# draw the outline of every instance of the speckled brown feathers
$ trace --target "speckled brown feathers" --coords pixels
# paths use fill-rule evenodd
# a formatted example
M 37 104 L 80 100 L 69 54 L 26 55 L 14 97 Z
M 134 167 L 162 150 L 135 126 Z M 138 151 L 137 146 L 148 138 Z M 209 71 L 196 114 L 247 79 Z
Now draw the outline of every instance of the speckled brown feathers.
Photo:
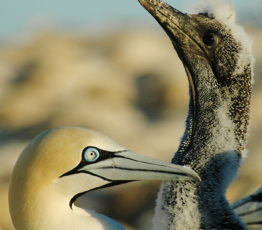
M 254 61 L 252 54 L 252 42 L 241 26 L 237 24 L 233 7 L 230 2 L 210 0 L 204 2 L 199 9 L 198 14 L 193 15 L 183 14 L 160 0 L 139 0 L 144 7 L 149 11 L 167 33 L 185 68 L 189 81 L 189 89 L 190 99 L 188 116 L 186 122 L 186 129 L 177 152 L 171 162 L 177 164 L 190 166 L 201 176 L 202 182 L 165 182 L 162 186 L 158 197 L 153 229 L 247 229 L 240 219 L 232 210 L 225 196 L 226 190 L 231 182 L 237 177 L 239 168 L 247 154 L 246 145 L 248 132 Z

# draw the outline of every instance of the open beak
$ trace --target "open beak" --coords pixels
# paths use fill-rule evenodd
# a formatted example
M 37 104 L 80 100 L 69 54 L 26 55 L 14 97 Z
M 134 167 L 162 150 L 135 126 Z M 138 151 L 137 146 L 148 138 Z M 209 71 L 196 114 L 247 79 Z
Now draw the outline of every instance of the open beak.
M 127 150 L 121 152 L 115 153 L 113 157 L 93 164 L 87 165 L 77 171 L 85 171 L 92 174 L 107 180 L 116 182 L 119 181 L 125 181 L 148 180 L 196 180 L 200 181 L 201 180 L 198 174 L 193 170 L 187 166 L 183 166 L 177 165 L 159 160 L 141 155 Z

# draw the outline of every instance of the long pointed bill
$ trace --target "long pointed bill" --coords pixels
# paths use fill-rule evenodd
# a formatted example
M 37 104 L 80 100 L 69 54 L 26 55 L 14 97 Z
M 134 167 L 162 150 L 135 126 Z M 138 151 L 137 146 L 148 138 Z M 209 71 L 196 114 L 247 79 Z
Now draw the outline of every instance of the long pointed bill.
M 215 72 L 212 70 L 213 66 L 212 63 L 213 57 L 212 53 L 204 43 L 204 38 L 208 31 L 198 22 L 199 18 L 206 17 L 205 15 L 191 15 L 185 14 L 179 11 L 161 0 L 138 0 L 141 4 L 158 22 L 165 31 L 169 37 L 176 51 L 184 66 L 185 70 L 187 74 L 190 85 L 190 99 L 192 102 L 190 110 L 192 111 L 193 115 L 193 124 L 192 130 L 193 134 L 196 126 L 196 109 L 198 97 L 198 91 L 197 91 L 199 79 L 201 69 L 206 69 L 206 66 L 210 67 L 210 71 Z
M 194 53 L 196 55 L 202 56 L 205 58 L 211 59 L 209 53 L 206 49 L 205 45 L 203 43 L 202 39 L 206 30 L 206 29 L 202 27 L 199 23 L 192 18 L 192 15 L 185 14 L 179 11 L 161 0 L 139 0 L 140 4 L 154 17 L 165 31 L 170 38 L 179 56 L 185 65 L 183 55 L 181 55 L 181 50 L 187 50 Z
M 189 167 L 177 165 L 148 157 L 127 150 L 125 151 L 114 154 L 114 157 L 83 167 L 78 171 L 86 171 L 107 180 L 114 181 L 124 181 L 147 180 L 196 180 L 200 181 L 199 175 Z

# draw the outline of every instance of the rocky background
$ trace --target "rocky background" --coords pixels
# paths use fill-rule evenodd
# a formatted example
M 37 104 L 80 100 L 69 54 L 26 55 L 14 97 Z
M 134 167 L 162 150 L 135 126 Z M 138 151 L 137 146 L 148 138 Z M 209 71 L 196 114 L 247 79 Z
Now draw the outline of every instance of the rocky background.
M 102 132 L 130 150 L 163 160 L 170 161 L 177 148 L 184 129 L 184 122 L 187 114 L 188 94 L 188 82 L 182 65 L 167 36 L 162 32 L 156 32 L 152 30 L 130 28 L 108 34 L 103 32 L 93 35 L 80 36 L 54 31 L 38 32 L 28 40 L 16 43 L 0 43 L 0 229 L 5 230 L 14 229 L 9 215 L 7 198 L 9 178 L 13 167 L 20 153 L 29 141 L 44 130 L 58 126 L 79 126 L 92 128 Z M 135 182 L 117 187 L 91 192 L 80 198 L 85 208 L 92 209 L 111 217 L 125 225 L 129 229 L 150 229 L 157 193 L 161 182 Z M 262 66 L 262 29 L 247 27 L 247 31 L 254 39 L 254 53 L 256 58 L 255 77 L 251 113 L 251 127 L 249 143 L 250 154 L 241 169 L 239 180 L 233 183 L 228 190 L 227 196 L 231 203 L 253 192 L 262 185 L 262 169 L 261 165 L 262 157 Z

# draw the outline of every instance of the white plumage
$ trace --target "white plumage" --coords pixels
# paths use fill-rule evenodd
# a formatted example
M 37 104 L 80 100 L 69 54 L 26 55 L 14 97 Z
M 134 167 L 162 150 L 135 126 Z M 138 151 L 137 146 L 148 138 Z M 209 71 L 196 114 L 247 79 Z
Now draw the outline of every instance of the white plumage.
M 88 129 L 72 127 L 62 127 L 49 130 L 37 136 L 24 150 L 21 154 L 16 164 L 11 177 L 9 193 L 9 203 L 12 220 L 17 230 L 80 230 L 84 229 L 97 230 L 124 230 L 123 226 L 111 219 L 92 210 L 85 210 L 75 206 L 73 203 L 77 197 L 90 190 L 100 188 L 106 185 L 114 185 L 128 182 L 136 180 L 192 180 L 191 176 L 199 180 L 198 176 L 194 171 L 187 167 L 178 166 L 143 156 L 129 151 L 101 133 Z

